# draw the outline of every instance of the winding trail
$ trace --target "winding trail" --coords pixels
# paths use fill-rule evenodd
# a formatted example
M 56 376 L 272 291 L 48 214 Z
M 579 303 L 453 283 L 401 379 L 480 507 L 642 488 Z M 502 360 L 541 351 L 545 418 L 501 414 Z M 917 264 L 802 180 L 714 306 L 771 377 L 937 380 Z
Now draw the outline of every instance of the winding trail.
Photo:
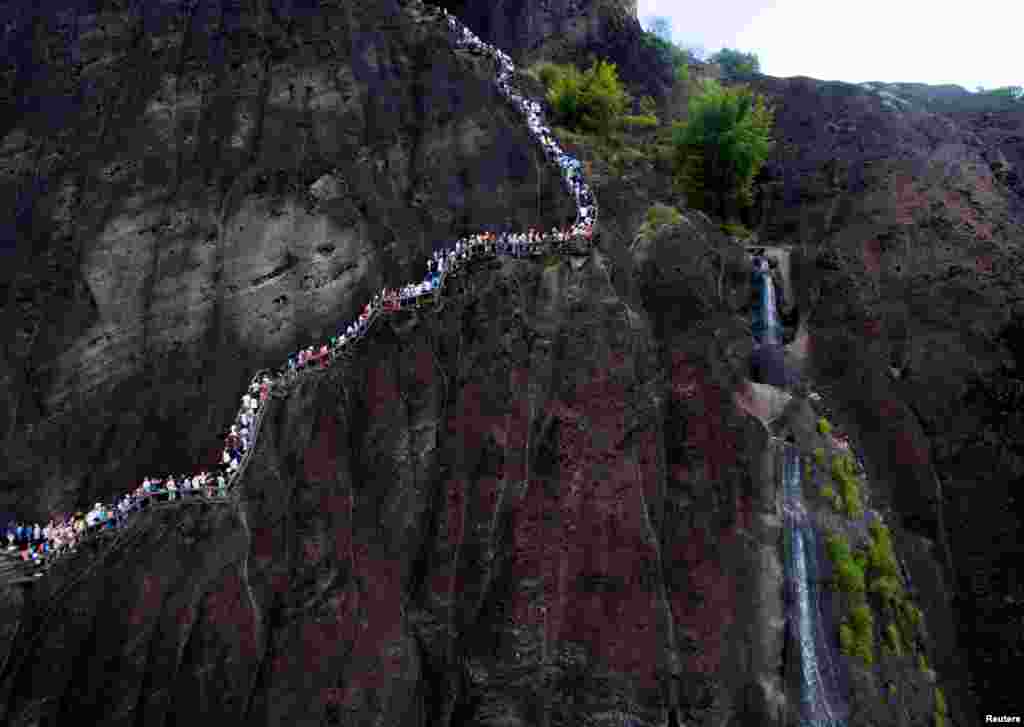
M 327 357 L 320 357 L 299 372 L 282 365 L 279 374 L 270 378 L 268 400 L 259 402 L 251 428 L 251 443 L 244 451 L 237 470 L 227 476 L 230 497 L 209 497 L 199 491 L 177 490 L 177 500 L 157 504 L 157 498 L 171 494 L 166 490 L 158 490 L 136 500 L 137 508 L 122 517 L 115 531 L 121 533 L 142 520 L 136 513 L 147 510 L 218 504 L 234 506 L 246 531 L 249 527 L 242 511 L 241 488 L 235 486 L 243 477 L 256 449 L 263 420 L 272 398 L 285 398 L 303 376 L 320 373 L 340 359 L 351 360 L 357 346 L 383 317 L 413 308 L 421 311 L 432 300 L 434 313 L 442 308 L 447 283 L 473 262 L 504 256 L 535 259 L 551 254 L 569 256 L 590 255 L 598 209 L 597 201 L 583 179 L 580 162 L 560 149 L 544 123 L 540 104 L 525 97 L 510 83 L 516 68 L 506 54 L 486 44 L 445 10 L 415 0 L 414 5 L 434 11 L 432 18 L 442 24 L 450 35 L 456 50 L 468 49 L 475 54 L 489 56 L 497 66 L 495 84 L 500 94 L 525 117 L 531 133 L 540 145 L 549 162 L 559 167 L 567 190 L 575 198 L 577 219 L 567 234 L 542 234 L 534 242 L 514 242 L 505 235 L 489 238 L 481 234 L 460 240 L 458 246 L 441 251 L 444 268 L 430 285 L 426 280 L 416 292 L 403 299 L 398 307 L 368 303 L 369 315 L 356 326 L 356 334 L 343 344 L 330 347 Z M 0 566 L 0 586 L 36 582 L 61 558 L 51 557 L 44 564 L 17 560 L 7 551 L 7 564 Z M 80 550 L 84 543 L 112 532 L 110 522 L 95 525 L 78 540 L 73 552 Z M 250 386 L 261 381 L 269 372 L 263 369 L 252 378 Z M 236 414 L 235 421 L 240 422 L 244 406 Z M 124 538 L 113 538 L 112 547 Z M 81 573 L 73 582 L 81 582 Z

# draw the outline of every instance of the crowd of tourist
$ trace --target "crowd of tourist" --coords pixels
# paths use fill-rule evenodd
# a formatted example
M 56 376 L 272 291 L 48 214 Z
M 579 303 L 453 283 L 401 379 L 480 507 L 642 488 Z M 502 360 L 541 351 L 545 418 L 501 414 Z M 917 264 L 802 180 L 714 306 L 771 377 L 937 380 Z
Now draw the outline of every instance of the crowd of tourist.
M 199 498 L 226 498 L 241 469 L 245 454 L 254 446 L 257 429 L 267 398 L 275 388 L 290 385 L 302 371 L 326 368 L 339 353 L 367 332 L 379 312 L 392 312 L 413 304 L 418 305 L 443 287 L 447 275 L 455 273 L 467 260 L 506 254 L 515 257 L 538 255 L 575 239 L 591 240 L 597 211 L 594 199 L 580 173 L 580 163 L 561 150 L 542 121 L 540 104 L 522 97 L 508 82 L 515 68 L 506 54 L 483 42 L 444 10 L 443 15 L 458 44 L 490 55 L 498 64 L 497 86 L 500 93 L 525 115 L 532 134 L 537 138 L 550 162 L 559 164 L 567 191 L 576 199 L 577 215 L 575 223 L 562 231 L 556 228 L 546 233 L 532 228 L 524 232 L 480 233 L 465 237 L 433 253 L 427 264 L 427 276 L 421 281 L 397 289 L 383 288 L 364 307 L 357 318 L 323 344 L 302 349 L 288 357 L 286 364 L 272 374 L 260 373 L 252 380 L 225 440 L 219 464 L 211 469 L 161 478 L 145 477 L 134 490 L 109 505 L 98 502 L 87 511 L 52 518 L 46 525 L 13 522 L 1 531 L 7 542 L 7 549 L 30 566 L 48 566 L 58 557 L 76 549 L 84 536 L 117 529 L 138 511 L 152 502 L 182 502 Z M 34 567 L 34 575 L 41 576 L 44 571 Z

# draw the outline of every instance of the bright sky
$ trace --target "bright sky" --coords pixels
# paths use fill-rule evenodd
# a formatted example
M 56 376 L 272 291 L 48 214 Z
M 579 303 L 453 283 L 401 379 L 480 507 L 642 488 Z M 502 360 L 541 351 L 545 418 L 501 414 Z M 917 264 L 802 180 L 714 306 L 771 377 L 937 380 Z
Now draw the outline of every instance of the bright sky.
M 764 74 L 781 77 L 802 75 L 823 80 L 836 80 L 857 83 L 871 81 L 960 85 L 972 92 L 980 85 L 989 88 L 1024 84 L 1024 59 L 1019 52 L 1024 24 L 1024 3 L 1019 0 L 974 0 L 962 6 L 935 0 L 861 0 L 852 3 L 833 0 L 726 0 L 715 3 L 681 3 L 677 0 L 638 0 L 638 17 L 646 28 L 649 16 L 665 16 L 671 19 L 675 42 L 685 46 L 702 45 L 710 55 L 724 46 L 758 54 Z

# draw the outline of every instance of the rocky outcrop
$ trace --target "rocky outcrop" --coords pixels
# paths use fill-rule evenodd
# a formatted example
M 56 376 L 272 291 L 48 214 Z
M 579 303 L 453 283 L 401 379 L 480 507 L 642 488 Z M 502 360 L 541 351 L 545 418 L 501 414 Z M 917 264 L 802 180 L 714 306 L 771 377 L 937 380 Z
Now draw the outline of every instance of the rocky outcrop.
M 663 64 L 656 51 L 642 42 L 642 28 L 638 20 L 636 0 L 508 0 L 498 3 L 475 0 L 456 0 L 447 7 L 485 41 L 507 50 L 518 64 L 527 65 L 540 59 L 561 62 L 573 62 L 584 67 L 597 57 L 615 62 L 620 77 L 628 82 L 635 96 L 649 95 L 656 99 L 668 97 L 672 84 L 672 71 Z
M 416 10 L 369 2 L 314 15 L 292 5 L 292 14 L 223 19 L 203 2 L 184 15 L 95 14 L 78 17 L 80 63 L 55 57 L 26 77 L 3 147 L 3 212 L 19 243 L 5 271 L 4 356 L 0 364 L 3 506 L 27 514 L 66 510 L 118 491 L 144 474 L 188 470 L 211 455 L 236 406 L 241 385 L 256 367 L 276 365 L 301 343 L 326 337 L 340 321 L 351 319 L 373 289 L 418 276 L 434 241 L 508 221 L 549 227 L 572 219 L 575 211 L 515 111 L 501 101 L 480 58 L 454 53 L 438 25 Z M 80 109 L 61 117 L 34 113 L 24 99 L 46 98 L 58 80 L 80 89 Z

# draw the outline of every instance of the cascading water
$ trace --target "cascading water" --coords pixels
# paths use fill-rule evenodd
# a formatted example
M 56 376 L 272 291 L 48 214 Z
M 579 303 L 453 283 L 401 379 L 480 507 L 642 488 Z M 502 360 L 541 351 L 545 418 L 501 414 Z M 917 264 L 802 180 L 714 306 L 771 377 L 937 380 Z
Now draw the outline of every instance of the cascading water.
M 799 453 L 795 447 L 785 443 L 783 454 L 783 507 L 786 543 L 787 623 L 799 655 L 800 693 L 799 724 L 803 727 L 845 727 L 848 710 L 840 686 L 842 682 L 841 665 L 824 613 L 830 601 L 820 586 L 819 563 L 823 554 L 822 544 L 803 504 Z M 786 383 L 785 371 L 771 364 L 782 348 L 782 332 L 777 313 L 773 282 L 766 259 L 757 256 L 754 260 L 753 281 L 758 297 L 752 315 L 752 333 L 755 343 L 755 358 L 764 383 L 782 386 Z
M 801 727 L 845 727 L 846 706 L 841 695 L 838 659 L 826 629 L 822 609 L 818 562 L 819 544 L 815 530 L 802 503 L 798 450 L 787 444 L 784 449 L 783 470 L 783 507 L 786 531 L 786 570 L 789 593 L 787 618 L 791 632 L 798 644 L 800 660 Z
M 771 346 L 779 346 L 782 342 L 781 327 L 778 321 L 775 300 L 774 285 L 766 262 L 762 259 L 755 261 L 754 282 L 755 287 L 759 292 L 759 303 L 754 309 L 752 331 L 756 344 Z
M 767 263 L 763 258 L 756 258 L 752 282 L 758 297 L 752 312 L 752 334 L 754 341 L 754 350 L 751 362 L 753 379 L 761 383 L 781 387 L 786 386 L 791 382 L 784 361 L 782 328 L 779 322 L 776 309 L 774 287 Z

